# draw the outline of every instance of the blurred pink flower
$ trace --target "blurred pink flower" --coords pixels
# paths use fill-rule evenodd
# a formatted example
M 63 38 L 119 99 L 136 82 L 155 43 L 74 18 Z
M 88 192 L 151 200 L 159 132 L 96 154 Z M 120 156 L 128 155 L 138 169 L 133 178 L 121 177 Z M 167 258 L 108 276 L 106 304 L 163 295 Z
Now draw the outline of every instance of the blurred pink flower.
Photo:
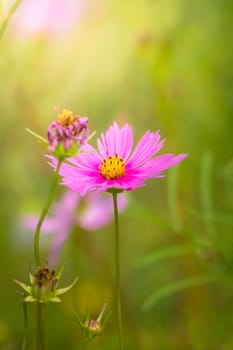
M 144 186 L 146 180 L 152 178 L 158 178 L 163 176 L 163 171 L 182 161 L 188 154 L 181 154 L 177 156 L 173 154 L 165 154 L 154 157 L 156 153 L 160 151 L 163 146 L 164 140 L 160 141 L 160 135 L 158 131 L 154 133 L 149 131 L 146 132 L 139 141 L 134 150 L 132 152 L 133 140 L 133 132 L 130 126 L 126 124 L 120 129 L 116 122 L 105 132 L 101 135 L 101 139 L 97 140 L 98 151 L 91 146 L 87 144 L 82 147 L 83 152 L 74 157 L 69 158 L 69 164 L 62 163 L 59 174 L 63 177 L 62 183 L 73 191 L 78 192 L 82 195 L 92 191 L 107 191 L 113 189 L 129 191 L 138 187 Z M 48 156 L 51 160 L 50 164 L 55 168 L 57 167 L 57 159 L 52 156 Z
M 83 14 L 85 10 L 85 2 L 82 0 L 23 0 L 18 9 L 15 17 L 14 24 L 17 34 L 24 36 L 38 36 L 46 34 L 53 35 L 59 34 L 68 30 L 72 28 L 76 24 L 78 20 Z
M 111 195 L 95 192 L 88 194 L 84 199 L 77 193 L 70 191 L 66 191 L 59 202 L 55 202 L 52 208 L 51 215 L 46 218 L 42 225 L 41 232 L 45 234 L 52 234 L 53 236 L 49 261 L 51 264 L 56 265 L 60 252 L 72 229 L 76 226 L 78 226 L 85 230 L 96 230 L 110 222 L 113 218 L 113 205 Z M 36 227 L 39 217 L 35 215 L 27 215 L 22 220 L 22 226 L 28 230 L 34 231 Z M 119 198 L 119 210 L 122 211 L 127 207 L 127 198 L 122 194 Z

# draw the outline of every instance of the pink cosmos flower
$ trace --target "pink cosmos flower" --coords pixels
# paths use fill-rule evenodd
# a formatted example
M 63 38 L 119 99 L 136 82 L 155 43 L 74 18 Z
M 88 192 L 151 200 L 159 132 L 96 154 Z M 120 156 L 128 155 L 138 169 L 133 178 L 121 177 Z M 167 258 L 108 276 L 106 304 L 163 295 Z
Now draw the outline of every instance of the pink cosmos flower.
M 46 34 L 52 35 L 56 35 L 66 31 L 73 27 L 77 23 L 78 19 L 82 16 L 85 10 L 85 2 L 82 0 L 24 0 L 17 11 L 15 18 L 14 23 L 15 28 L 18 34 L 25 37 L 32 36 L 40 36 Z
M 126 123 L 121 129 L 115 122 L 97 141 L 98 151 L 91 146 L 87 144 L 82 147 L 83 152 L 74 157 L 69 158 L 69 164 L 63 163 L 60 169 L 60 174 L 63 178 L 62 183 L 73 191 L 78 192 L 82 195 L 92 191 L 107 191 L 111 189 L 131 191 L 130 190 L 144 185 L 146 180 L 152 178 L 158 178 L 163 176 L 163 171 L 182 161 L 188 155 L 182 154 L 176 156 L 170 153 L 153 157 L 163 146 L 164 140 L 160 141 L 160 137 L 159 130 L 155 133 L 148 131 L 141 138 L 132 152 L 133 140 L 133 133 L 131 127 Z M 48 156 L 51 160 L 50 165 L 56 167 L 57 161 L 54 157 Z
M 83 198 L 77 193 L 70 191 L 66 191 L 59 202 L 55 202 L 52 208 L 51 215 L 46 218 L 42 225 L 41 232 L 44 234 L 52 234 L 53 236 L 49 260 L 52 265 L 56 265 L 61 250 L 65 242 L 68 238 L 73 228 L 76 226 L 80 227 L 85 230 L 96 230 L 110 222 L 113 217 L 113 204 L 110 196 L 109 195 L 96 192 L 91 193 L 84 198 Z M 34 215 L 26 215 L 22 221 L 22 226 L 28 230 L 33 231 L 35 230 L 38 220 L 38 216 Z M 127 207 L 128 202 L 126 197 L 122 194 L 119 198 L 119 210 L 122 211 Z

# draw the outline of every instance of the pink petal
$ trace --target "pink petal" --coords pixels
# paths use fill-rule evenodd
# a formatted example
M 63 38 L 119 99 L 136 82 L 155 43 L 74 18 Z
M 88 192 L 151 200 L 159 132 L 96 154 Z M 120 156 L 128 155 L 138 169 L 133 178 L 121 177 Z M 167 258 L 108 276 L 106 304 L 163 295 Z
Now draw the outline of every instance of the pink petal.
M 119 155 L 126 161 L 132 149 L 133 143 L 133 133 L 131 127 L 127 124 L 122 128 L 121 135 L 120 146 Z
M 176 156 L 173 154 L 166 154 L 156 157 L 145 164 L 143 168 L 147 170 L 148 172 L 148 177 L 158 177 L 162 171 L 163 171 L 175 165 L 180 162 L 187 157 L 187 154 L 181 154 L 177 156 Z
M 123 159 L 127 159 L 128 156 L 131 151 L 132 146 L 133 142 L 133 135 L 132 130 L 127 123 L 123 128 L 119 128 L 119 127 L 116 122 L 105 132 L 107 133 L 103 134 L 102 133 L 101 140 L 99 139 L 98 138 L 97 143 L 99 151 L 103 158 L 106 158 L 113 155 L 117 154 L 123 158 Z
M 159 143 L 158 142 L 160 138 L 159 132 L 153 133 L 149 131 L 147 131 L 139 141 L 127 163 L 129 167 L 138 167 L 147 161 L 156 153 L 162 148 L 164 140 Z

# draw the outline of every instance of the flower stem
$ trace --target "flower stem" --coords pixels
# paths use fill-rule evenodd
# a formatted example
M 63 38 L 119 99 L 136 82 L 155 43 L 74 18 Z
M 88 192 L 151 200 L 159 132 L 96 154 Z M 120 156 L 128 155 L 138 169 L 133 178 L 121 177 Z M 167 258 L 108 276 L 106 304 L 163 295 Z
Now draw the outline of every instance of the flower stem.
M 12 5 L 7 15 L 4 18 L 2 13 L 0 13 L 0 19 L 1 23 L 0 28 L 0 40 L 3 35 L 10 19 L 13 14 L 16 10 L 17 8 L 20 4 L 22 0 L 16 0 Z
M 91 341 L 89 339 L 87 342 L 87 350 L 90 350 L 91 348 Z
M 112 191 L 113 200 L 114 208 L 115 231 L 115 262 L 116 282 L 116 305 L 117 319 L 117 323 L 119 342 L 119 350 L 123 350 L 123 340 L 122 325 L 121 304 L 120 282 L 120 257 L 119 236 L 119 223 L 118 212 L 117 197 L 117 193 L 116 191 Z
M 27 307 L 27 303 L 23 302 L 22 303 L 23 310 L 24 324 L 24 335 L 22 343 L 21 350 L 26 350 L 27 344 L 28 328 L 28 316 Z M 24 296 L 26 296 L 25 294 Z
M 48 196 L 40 217 L 34 234 L 34 252 L 35 260 L 37 267 L 41 267 L 40 248 L 40 233 L 41 227 L 49 209 L 53 200 L 55 192 L 59 177 L 59 171 L 62 161 L 63 160 L 59 160 L 57 166 L 56 170 L 54 174 L 53 179 Z
M 40 350 L 45 350 L 45 334 L 44 330 L 45 324 L 44 325 L 45 313 L 45 303 L 41 303 L 37 302 L 37 348 L 35 349 Z

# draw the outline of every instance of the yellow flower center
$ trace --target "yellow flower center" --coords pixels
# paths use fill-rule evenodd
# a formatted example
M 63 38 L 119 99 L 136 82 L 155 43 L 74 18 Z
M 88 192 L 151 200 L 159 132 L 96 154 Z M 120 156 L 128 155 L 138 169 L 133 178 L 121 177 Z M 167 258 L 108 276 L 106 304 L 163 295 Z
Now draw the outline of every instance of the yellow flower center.
M 121 177 L 125 175 L 125 163 L 123 159 L 116 154 L 115 156 L 110 156 L 106 159 L 103 160 L 101 165 L 99 165 L 99 170 L 101 171 L 101 175 L 106 179 L 108 180 L 121 178 Z
M 69 110 L 64 109 L 58 116 L 57 123 L 61 125 L 61 126 L 66 128 L 67 127 L 70 125 L 72 125 L 78 118 L 79 120 L 79 116 L 73 116 L 73 113 Z

